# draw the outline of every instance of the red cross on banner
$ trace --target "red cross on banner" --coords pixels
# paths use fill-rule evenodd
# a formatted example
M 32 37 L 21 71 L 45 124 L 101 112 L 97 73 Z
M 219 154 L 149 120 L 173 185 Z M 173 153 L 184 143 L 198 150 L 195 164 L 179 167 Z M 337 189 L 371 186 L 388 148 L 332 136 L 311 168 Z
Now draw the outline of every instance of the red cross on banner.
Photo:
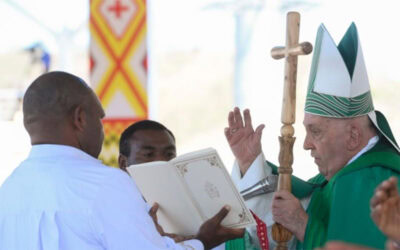
M 147 101 L 147 78 L 146 13 L 146 7 L 145 0 L 90 0 L 90 30 L 91 34 L 90 53 L 91 84 L 98 96 L 107 115 L 104 120 L 105 138 L 103 148 L 100 158 L 108 165 L 117 165 L 119 135 L 128 125 L 137 120 L 146 119 L 148 114 Z
M 115 12 L 115 16 L 117 19 L 120 18 L 122 12 L 126 11 L 128 8 L 128 6 L 122 5 L 121 4 L 120 0 L 116 0 L 115 5 L 109 7 L 108 10 L 112 12 Z

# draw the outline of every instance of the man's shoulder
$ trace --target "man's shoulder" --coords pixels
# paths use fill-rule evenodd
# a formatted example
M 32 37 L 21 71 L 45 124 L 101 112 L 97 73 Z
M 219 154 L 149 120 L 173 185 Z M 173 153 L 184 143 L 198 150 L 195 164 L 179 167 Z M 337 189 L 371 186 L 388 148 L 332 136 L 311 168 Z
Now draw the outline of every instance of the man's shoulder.
M 108 166 L 104 164 L 99 160 L 93 158 L 93 159 L 89 160 L 85 159 L 69 159 L 69 162 L 65 164 L 70 165 L 70 171 L 84 172 L 88 172 L 93 174 L 96 175 L 109 177 L 109 178 L 114 176 L 118 178 L 126 178 L 127 174 L 120 169 L 116 167 Z
M 361 156 L 356 160 L 350 164 L 346 166 L 341 170 L 333 178 L 334 181 L 337 181 L 347 176 L 366 175 L 371 175 L 371 174 L 379 176 L 382 174 L 387 175 L 386 173 L 397 176 L 400 175 L 400 155 L 395 152 L 389 150 L 377 151 L 372 150 Z
M 104 196 L 111 193 L 120 191 L 132 186 L 132 181 L 128 174 L 117 168 L 104 165 L 101 161 L 94 159 L 71 158 L 64 162 L 62 167 L 57 174 L 58 179 L 65 180 L 65 184 L 69 187 L 68 183 L 74 182 L 76 187 L 84 187 L 93 197 L 98 196 Z
M 118 168 L 105 165 L 100 162 L 96 164 L 98 166 L 94 166 L 96 169 L 97 174 L 98 174 L 104 178 L 103 183 L 116 182 L 117 182 L 121 185 L 126 182 L 132 181 L 131 180 L 130 176 L 125 172 Z
M 100 170 L 101 171 L 108 174 L 122 177 L 124 178 L 128 176 L 125 172 L 120 169 L 121 168 L 106 165 L 100 162 L 99 161 L 98 166 Z
M 373 164 L 366 167 L 355 170 L 356 171 L 351 171 L 336 178 L 335 183 L 335 187 L 345 187 L 349 190 L 354 190 L 358 188 L 364 191 L 369 190 L 373 190 L 383 181 L 393 176 L 400 178 L 400 173 L 396 169 L 390 168 L 386 166 L 377 164 Z

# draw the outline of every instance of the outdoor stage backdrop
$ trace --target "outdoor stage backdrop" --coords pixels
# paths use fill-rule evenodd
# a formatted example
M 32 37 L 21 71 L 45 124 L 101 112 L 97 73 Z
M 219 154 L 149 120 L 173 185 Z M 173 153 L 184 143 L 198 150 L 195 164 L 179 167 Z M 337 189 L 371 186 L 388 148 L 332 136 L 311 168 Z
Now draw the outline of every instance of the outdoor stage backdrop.
M 147 86 L 147 50 L 146 37 L 147 33 L 146 22 L 146 0 L 90 0 L 90 31 L 91 35 L 90 50 L 90 83 L 98 96 L 105 110 L 106 116 L 103 121 L 105 138 L 100 158 L 106 165 L 117 166 L 118 150 L 118 143 L 121 132 L 131 123 L 138 120 L 146 119 L 148 115 Z

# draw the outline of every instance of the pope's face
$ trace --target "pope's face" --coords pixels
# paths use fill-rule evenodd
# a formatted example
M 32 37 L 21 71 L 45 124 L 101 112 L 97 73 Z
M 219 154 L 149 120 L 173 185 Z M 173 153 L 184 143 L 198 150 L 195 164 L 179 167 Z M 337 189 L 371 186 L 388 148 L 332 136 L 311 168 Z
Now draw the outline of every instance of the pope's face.
M 343 119 L 328 118 L 320 116 L 305 113 L 304 121 L 303 121 L 306 131 L 306 137 L 303 146 L 305 150 L 311 150 L 311 155 L 314 159 L 315 163 L 318 165 L 319 171 L 328 180 L 334 176 L 337 172 L 345 166 L 350 159 L 350 156 L 347 145 L 349 134 L 350 133 L 348 129 L 347 122 Z

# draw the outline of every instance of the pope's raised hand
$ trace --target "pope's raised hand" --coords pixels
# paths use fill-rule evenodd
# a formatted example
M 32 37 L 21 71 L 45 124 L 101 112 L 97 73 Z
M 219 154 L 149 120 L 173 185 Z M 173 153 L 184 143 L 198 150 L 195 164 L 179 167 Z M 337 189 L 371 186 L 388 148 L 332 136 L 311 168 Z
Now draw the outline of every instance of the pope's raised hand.
M 244 122 L 239 108 L 235 107 L 233 111 L 229 112 L 228 119 L 229 127 L 225 128 L 225 135 L 232 151 L 239 165 L 240 170 L 242 175 L 244 175 L 252 163 L 261 152 L 261 142 L 262 130 L 266 127 L 262 124 L 257 127 L 256 130 L 253 129 L 250 112 L 247 108 L 243 113 Z

